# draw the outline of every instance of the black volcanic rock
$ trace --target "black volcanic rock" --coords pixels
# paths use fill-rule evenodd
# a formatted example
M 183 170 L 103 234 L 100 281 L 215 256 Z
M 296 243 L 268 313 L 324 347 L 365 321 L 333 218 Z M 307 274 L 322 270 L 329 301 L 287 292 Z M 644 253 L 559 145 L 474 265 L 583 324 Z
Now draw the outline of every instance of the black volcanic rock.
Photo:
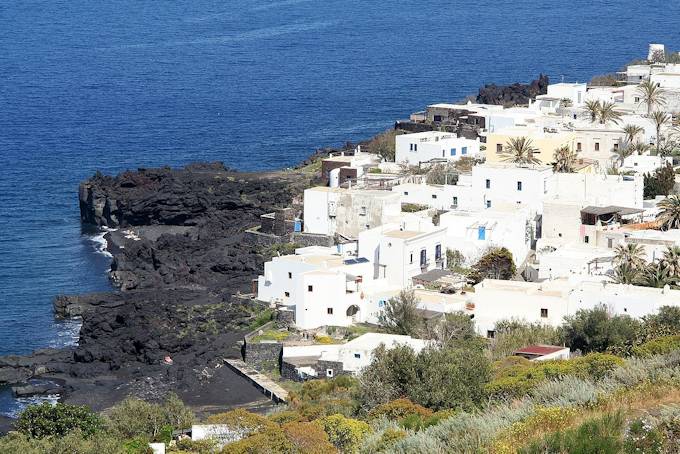
M 549 81 L 548 76 L 540 74 L 538 79 L 533 81 L 529 84 L 523 84 L 517 83 L 504 86 L 498 86 L 494 84 L 488 84 L 481 88 L 476 98 L 477 103 L 502 105 L 507 106 L 528 104 L 529 100 L 535 98 L 537 95 L 546 94 Z

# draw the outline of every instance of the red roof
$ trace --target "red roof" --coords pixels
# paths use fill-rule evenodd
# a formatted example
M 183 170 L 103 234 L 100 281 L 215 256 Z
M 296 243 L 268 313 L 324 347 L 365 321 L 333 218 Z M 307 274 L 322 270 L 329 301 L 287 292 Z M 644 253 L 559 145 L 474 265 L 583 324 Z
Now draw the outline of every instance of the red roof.
M 515 351 L 514 354 L 520 354 L 541 355 L 546 355 L 560 351 L 567 347 L 565 347 L 546 345 L 531 345 Z

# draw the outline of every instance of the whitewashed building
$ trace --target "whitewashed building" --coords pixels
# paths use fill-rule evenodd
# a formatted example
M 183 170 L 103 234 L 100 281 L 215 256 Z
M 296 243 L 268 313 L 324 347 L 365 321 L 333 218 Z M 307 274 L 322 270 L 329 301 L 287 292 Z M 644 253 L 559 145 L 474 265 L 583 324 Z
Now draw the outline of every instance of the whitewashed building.
M 361 231 L 368 230 L 387 223 L 398 221 L 401 211 L 401 198 L 399 193 L 390 191 L 334 188 L 326 187 L 315 187 L 304 190 L 304 232 L 316 234 L 331 235 L 338 234 L 346 238 L 355 239 Z
M 473 167 L 472 172 L 472 180 L 474 207 L 479 208 L 490 208 L 503 207 L 526 208 L 535 213 L 542 212 L 543 201 L 549 192 L 551 179 L 553 172 L 551 167 L 538 165 L 532 166 L 518 166 L 513 164 L 487 163 Z
M 670 163 L 672 166 L 673 158 L 671 157 L 667 157 L 647 155 L 636 155 L 638 154 L 627 157 L 624 161 L 623 165 L 618 170 L 622 172 L 633 172 L 641 174 L 649 173 L 652 174 L 659 168 L 664 167 Z
M 477 140 L 472 140 L 456 136 L 456 134 L 436 131 L 426 131 L 428 132 L 399 135 L 395 136 L 395 162 L 412 165 L 440 160 L 453 161 L 460 159 L 462 157 L 480 157 L 480 142 Z
M 472 176 L 461 173 L 456 184 L 436 185 L 431 185 L 424 182 L 419 184 L 413 183 L 406 183 L 398 185 L 392 187 L 392 191 L 401 194 L 401 199 L 402 203 L 422 205 L 440 210 L 473 209 L 472 184 Z
M 404 229 L 401 224 L 387 224 L 380 227 L 359 233 L 359 256 L 367 258 L 373 265 L 373 279 L 386 279 L 389 286 L 396 286 L 400 288 L 406 288 L 410 286 L 412 277 L 437 268 L 445 268 L 446 264 L 445 244 L 446 238 L 446 229 L 439 227 L 424 231 L 412 230 Z
M 440 226 L 446 228 L 446 245 L 448 249 L 454 249 L 460 251 L 465 257 L 467 264 L 475 263 L 484 253 L 487 249 L 495 247 L 506 247 L 512 254 L 515 262 L 518 266 L 524 262 L 530 249 L 535 229 L 532 216 L 529 208 L 509 209 L 492 208 L 472 211 L 450 211 L 440 215 Z

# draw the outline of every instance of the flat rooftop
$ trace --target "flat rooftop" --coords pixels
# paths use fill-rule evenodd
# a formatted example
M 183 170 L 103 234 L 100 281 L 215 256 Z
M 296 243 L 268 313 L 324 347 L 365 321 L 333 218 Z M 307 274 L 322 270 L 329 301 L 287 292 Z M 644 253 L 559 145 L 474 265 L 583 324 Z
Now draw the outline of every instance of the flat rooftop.
M 414 231 L 404 230 L 393 230 L 384 233 L 384 236 L 392 238 L 405 239 L 409 239 L 414 238 L 427 232 Z

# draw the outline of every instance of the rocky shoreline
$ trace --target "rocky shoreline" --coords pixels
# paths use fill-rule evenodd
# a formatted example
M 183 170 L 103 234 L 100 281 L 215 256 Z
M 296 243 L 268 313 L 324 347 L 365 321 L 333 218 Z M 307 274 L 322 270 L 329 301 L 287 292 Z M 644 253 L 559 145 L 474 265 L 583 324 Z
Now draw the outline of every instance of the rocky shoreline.
M 110 276 L 118 291 L 74 296 L 57 296 L 54 301 L 55 316 L 63 318 L 80 317 L 82 321 L 78 347 L 41 350 L 30 355 L 0 357 L 0 384 L 19 385 L 17 393 L 40 394 L 58 389 L 63 401 L 88 405 L 97 410 L 106 409 L 128 395 L 157 400 L 171 391 L 196 408 L 209 406 L 215 409 L 258 402 L 263 398 L 258 391 L 223 365 L 223 358 L 239 356 L 238 342 L 259 309 L 248 300 L 233 295 L 250 290 L 251 279 L 258 274 L 263 262 L 258 247 L 245 242 L 243 230 L 258 224 L 260 215 L 291 204 L 311 182 L 311 175 L 296 171 L 253 174 L 234 172 L 217 163 L 191 165 L 181 169 L 142 169 L 112 177 L 98 174 L 80 185 L 79 196 L 82 223 L 112 229 L 105 236 L 112 259 Z M 31 383 L 40 378 L 40 385 Z

